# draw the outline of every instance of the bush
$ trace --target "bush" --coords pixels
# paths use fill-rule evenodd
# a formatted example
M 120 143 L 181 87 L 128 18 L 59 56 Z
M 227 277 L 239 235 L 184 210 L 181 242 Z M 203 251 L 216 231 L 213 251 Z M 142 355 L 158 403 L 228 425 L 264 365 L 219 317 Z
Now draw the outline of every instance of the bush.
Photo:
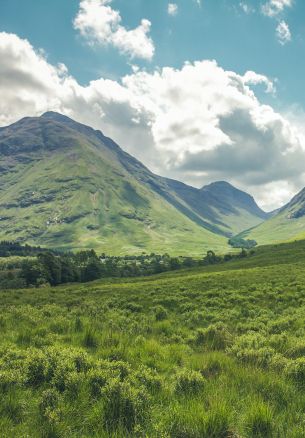
M 46 380 L 47 376 L 48 364 L 45 355 L 41 352 L 35 351 L 31 351 L 27 358 L 25 362 L 25 379 L 26 383 L 32 386 L 39 386 L 43 384 Z
M 96 398 L 101 396 L 102 392 L 102 390 L 106 385 L 110 378 L 109 371 L 107 374 L 107 371 L 103 370 L 99 370 L 93 369 L 95 370 L 90 370 L 87 376 L 88 380 L 88 383 L 91 395 Z
M 99 367 L 104 370 L 108 371 L 112 376 L 113 377 L 117 377 L 121 380 L 123 380 L 130 375 L 132 371 L 130 366 L 127 362 L 116 360 L 112 361 L 102 360 L 98 362 Z
M 40 402 L 39 406 L 41 414 L 45 412 L 47 408 L 55 409 L 57 407 L 59 398 L 58 392 L 54 389 L 48 389 L 44 391 L 43 391 Z
M 187 369 L 182 369 L 178 371 L 175 377 L 175 393 L 185 395 L 190 395 L 197 394 L 203 390 L 205 384 L 205 380 L 199 372 Z
M 203 345 L 207 347 L 212 350 L 222 350 L 226 348 L 229 344 L 232 336 L 228 333 L 227 327 L 220 323 L 212 325 L 205 329 L 198 329 L 195 334 L 194 341 L 195 346 L 201 346 Z
M 305 358 L 303 357 L 304 358 L 299 358 L 295 360 L 288 362 L 286 366 L 285 371 L 286 375 L 294 380 L 300 384 L 305 384 Z
M 111 379 L 103 390 L 104 404 L 104 422 L 107 429 L 113 431 L 122 428 L 129 432 L 133 431 L 136 425 L 142 425 L 147 418 L 149 411 L 149 401 L 148 396 L 144 389 L 137 389 L 133 387 L 127 382 L 122 382 L 118 379 Z
M 156 393 L 161 390 L 162 385 L 162 381 L 156 370 L 151 369 L 144 366 L 142 366 L 135 374 L 135 376 L 136 380 L 148 390 L 152 393 Z
M 66 360 L 62 360 L 56 367 L 54 370 L 54 374 L 52 378 L 52 383 L 56 388 L 57 390 L 61 392 L 65 391 L 66 387 L 66 385 L 70 377 L 71 371 L 72 373 L 74 369 L 72 361 Z
M 66 375 L 65 382 L 65 391 L 68 393 L 70 397 L 77 397 L 80 391 L 81 386 L 83 378 L 79 373 L 75 372 L 70 372 L 70 373 Z
M 0 371 L 0 392 L 3 394 L 7 392 L 15 386 L 22 382 L 22 378 L 21 373 L 15 370 L 2 370 L 4 371 Z
M 162 321 L 166 319 L 167 319 L 168 315 L 167 311 L 162 305 L 158 305 L 153 309 L 154 311 L 156 321 Z

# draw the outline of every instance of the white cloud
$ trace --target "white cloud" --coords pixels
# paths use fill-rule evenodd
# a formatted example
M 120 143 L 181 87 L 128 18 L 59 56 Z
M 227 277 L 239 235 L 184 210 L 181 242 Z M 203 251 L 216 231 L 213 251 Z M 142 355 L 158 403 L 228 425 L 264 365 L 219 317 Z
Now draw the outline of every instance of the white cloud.
M 244 13 L 249 14 L 253 13 L 255 11 L 253 7 L 249 4 L 243 1 L 242 0 L 239 4 L 240 8 L 242 9 Z
M 265 85 L 266 89 L 266 92 L 271 94 L 275 94 L 276 90 L 275 86 L 273 81 L 264 75 L 258 74 L 252 71 L 248 71 L 243 77 L 244 84 L 253 85 L 257 85 L 261 84 Z
M 122 53 L 129 56 L 131 59 L 138 58 L 152 60 L 155 51 L 154 44 L 149 34 L 151 26 L 151 22 L 147 19 L 143 19 L 140 25 L 134 29 L 130 30 L 121 25 L 122 18 L 119 12 L 111 8 L 112 0 L 82 0 L 80 3 L 80 9 L 74 21 L 74 27 L 87 39 L 90 44 L 110 45 L 116 48 Z
M 0 33 L 0 122 L 2 126 L 13 122 L 24 116 L 39 115 L 46 110 L 56 110 L 102 131 L 116 141 L 126 150 L 133 154 L 156 172 L 198 185 L 217 179 L 226 179 L 243 188 L 251 189 L 265 205 L 271 205 L 270 199 L 279 200 L 291 195 L 304 184 L 304 123 L 298 123 L 291 117 L 281 115 L 270 106 L 262 104 L 255 95 L 254 85 L 261 84 L 266 87 L 266 92 L 274 92 L 272 81 L 265 76 L 250 71 L 242 75 L 222 69 L 215 61 L 204 61 L 185 64 L 181 69 L 165 68 L 149 73 L 138 69 L 118 82 L 101 78 L 83 87 L 70 75 L 64 66 L 54 66 L 48 63 L 42 54 L 34 50 L 30 43 L 12 34 Z
M 286 8 L 291 7 L 292 7 L 293 1 L 294 0 L 268 0 L 262 7 L 262 11 L 264 15 L 271 17 L 274 17 L 278 15 L 283 12 Z
M 173 16 L 177 15 L 178 11 L 178 5 L 174 3 L 169 3 L 168 6 L 168 14 L 172 16 Z
M 283 20 L 279 22 L 276 29 L 276 33 L 278 40 L 281 45 L 284 45 L 291 41 L 292 38 L 290 30 L 288 24 Z

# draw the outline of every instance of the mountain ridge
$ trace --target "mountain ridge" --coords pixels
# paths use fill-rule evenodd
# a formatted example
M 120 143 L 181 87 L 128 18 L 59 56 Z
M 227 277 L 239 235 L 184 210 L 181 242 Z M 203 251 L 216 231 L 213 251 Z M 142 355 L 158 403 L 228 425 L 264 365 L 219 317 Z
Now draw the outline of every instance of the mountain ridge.
M 227 238 L 263 221 L 266 215 L 255 203 L 254 198 L 226 183 L 226 187 L 235 203 L 230 205 L 228 199 L 215 190 L 221 182 L 214 183 L 199 189 L 180 182 L 156 175 L 135 158 L 124 151 L 110 138 L 105 136 L 102 132 L 77 122 L 59 113 L 48 112 L 39 117 L 26 117 L 11 125 L 0 129 L 0 238 L 8 240 L 18 240 L 44 246 L 61 247 L 72 249 L 94 247 L 121 252 L 148 250 L 173 250 L 180 254 L 182 250 L 198 253 L 210 247 L 223 249 L 227 247 Z

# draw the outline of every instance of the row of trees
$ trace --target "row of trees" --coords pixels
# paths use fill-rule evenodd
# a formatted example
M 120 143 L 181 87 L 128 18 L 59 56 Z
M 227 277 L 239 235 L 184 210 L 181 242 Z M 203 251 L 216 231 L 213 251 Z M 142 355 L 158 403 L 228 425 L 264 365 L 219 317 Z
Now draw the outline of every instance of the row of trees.
M 212 265 L 229 261 L 235 258 L 247 257 L 248 253 L 244 248 L 239 254 L 220 256 L 209 250 L 204 258 L 198 259 L 190 257 L 172 257 L 167 254 L 162 255 L 154 254 L 142 254 L 137 256 L 131 255 L 121 257 L 117 256 L 108 256 L 104 254 L 98 256 L 94 250 L 84 251 L 76 253 L 62 253 L 45 250 L 38 252 L 37 248 L 27 247 L 7 242 L 3 246 L 14 249 L 20 254 L 30 252 L 31 257 L 26 256 L 21 262 L 19 258 L 3 258 L 0 267 L 0 288 L 18 288 L 28 286 L 36 286 L 49 285 L 54 286 L 65 283 L 86 282 L 109 277 L 125 277 L 146 276 L 163 272 L 202 266 Z
M 182 268 L 192 267 L 198 265 L 197 261 L 191 258 L 173 258 L 168 255 L 148 255 L 124 257 L 109 257 L 105 255 L 98 257 L 94 250 L 89 251 L 84 251 L 74 254 L 71 253 L 67 254 L 56 255 L 51 252 L 45 252 L 41 253 L 34 259 L 27 259 L 22 263 L 20 276 L 24 279 L 27 285 L 40 285 L 48 283 L 53 286 L 64 283 L 93 281 L 100 278 L 111 277 L 125 277 L 144 276 Z
M 64 283 L 81 282 L 87 282 L 108 277 L 125 277 L 146 276 L 163 272 L 198 266 L 204 266 L 227 262 L 235 258 L 243 258 L 249 254 L 243 249 L 239 254 L 233 255 L 218 256 L 212 251 L 208 251 L 206 256 L 202 259 L 196 259 L 189 257 L 171 257 L 167 254 L 163 255 L 158 255 L 154 254 L 137 256 L 121 257 L 112 257 L 104 255 L 100 257 L 96 254 L 94 250 L 88 251 L 84 251 L 74 254 L 71 253 L 67 254 L 56 255 L 50 252 L 40 253 L 35 260 L 28 259 L 23 262 L 20 275 L 27 285 L 37 286 L 45 284 L 49 284 L 53 286 Z
M 5 241 L 1 241 L 0 244 L 0 257 L 4 257 L 6 258 L 14 256 L 26 257 L 27 256 L 35 256 L 39 253 L 40 253 L 44 251 L 47 251 L 40 247 L 34 247 L 27 244 L 23 245 L 22 245 L 18 242 Z

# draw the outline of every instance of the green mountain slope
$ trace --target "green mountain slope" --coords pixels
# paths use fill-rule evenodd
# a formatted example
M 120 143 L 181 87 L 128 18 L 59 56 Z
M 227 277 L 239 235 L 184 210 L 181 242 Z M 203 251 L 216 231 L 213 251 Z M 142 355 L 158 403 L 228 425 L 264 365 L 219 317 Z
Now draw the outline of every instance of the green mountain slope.
M 257 225 L 261 223 L 268 218 L 268 214 L 261 210 L 256 203 L 252 196 L 234 187 L 229 183 L 222 181 L 216 182 L 204 187 L 199 190 L 176 181 L 168 181 L 169 185 L 181 199 L 200 216 L 205 218 L 207 222 L 217 228 L 217 231 L 229 237 L 239 233 L 244 230 Z
M 114 253 L 130 253 L 144 250 L 153 251 L 200 254 L 206 249 L 225 250 L 227 245 L 227 237 L 262 221 L 265 215 L 256 205 L 249 207 L 249 196 L 244 194 L 247 202 L 222 193 L 219 186 L 198 189 L 155 175 L 138 161 L 123 151 L 111 140 L 101 133 L 57 113 L 47 113 L 38 118 L 25 118 L 11 126 L 0 129 L 0 239 L 15 240 L 51 247 L 71 249 L 82 248 L 93 248 Z M 230 186 L 229 192 L 237 190 Z
M 254 239 L 260 244 L 266 244 L 305 239 L 305 189 L 304 189 L 299 193 L 286 205 L 282 208 L 273 216 L 268 220 L 262 224 L 241 234 L 242 237 Z

